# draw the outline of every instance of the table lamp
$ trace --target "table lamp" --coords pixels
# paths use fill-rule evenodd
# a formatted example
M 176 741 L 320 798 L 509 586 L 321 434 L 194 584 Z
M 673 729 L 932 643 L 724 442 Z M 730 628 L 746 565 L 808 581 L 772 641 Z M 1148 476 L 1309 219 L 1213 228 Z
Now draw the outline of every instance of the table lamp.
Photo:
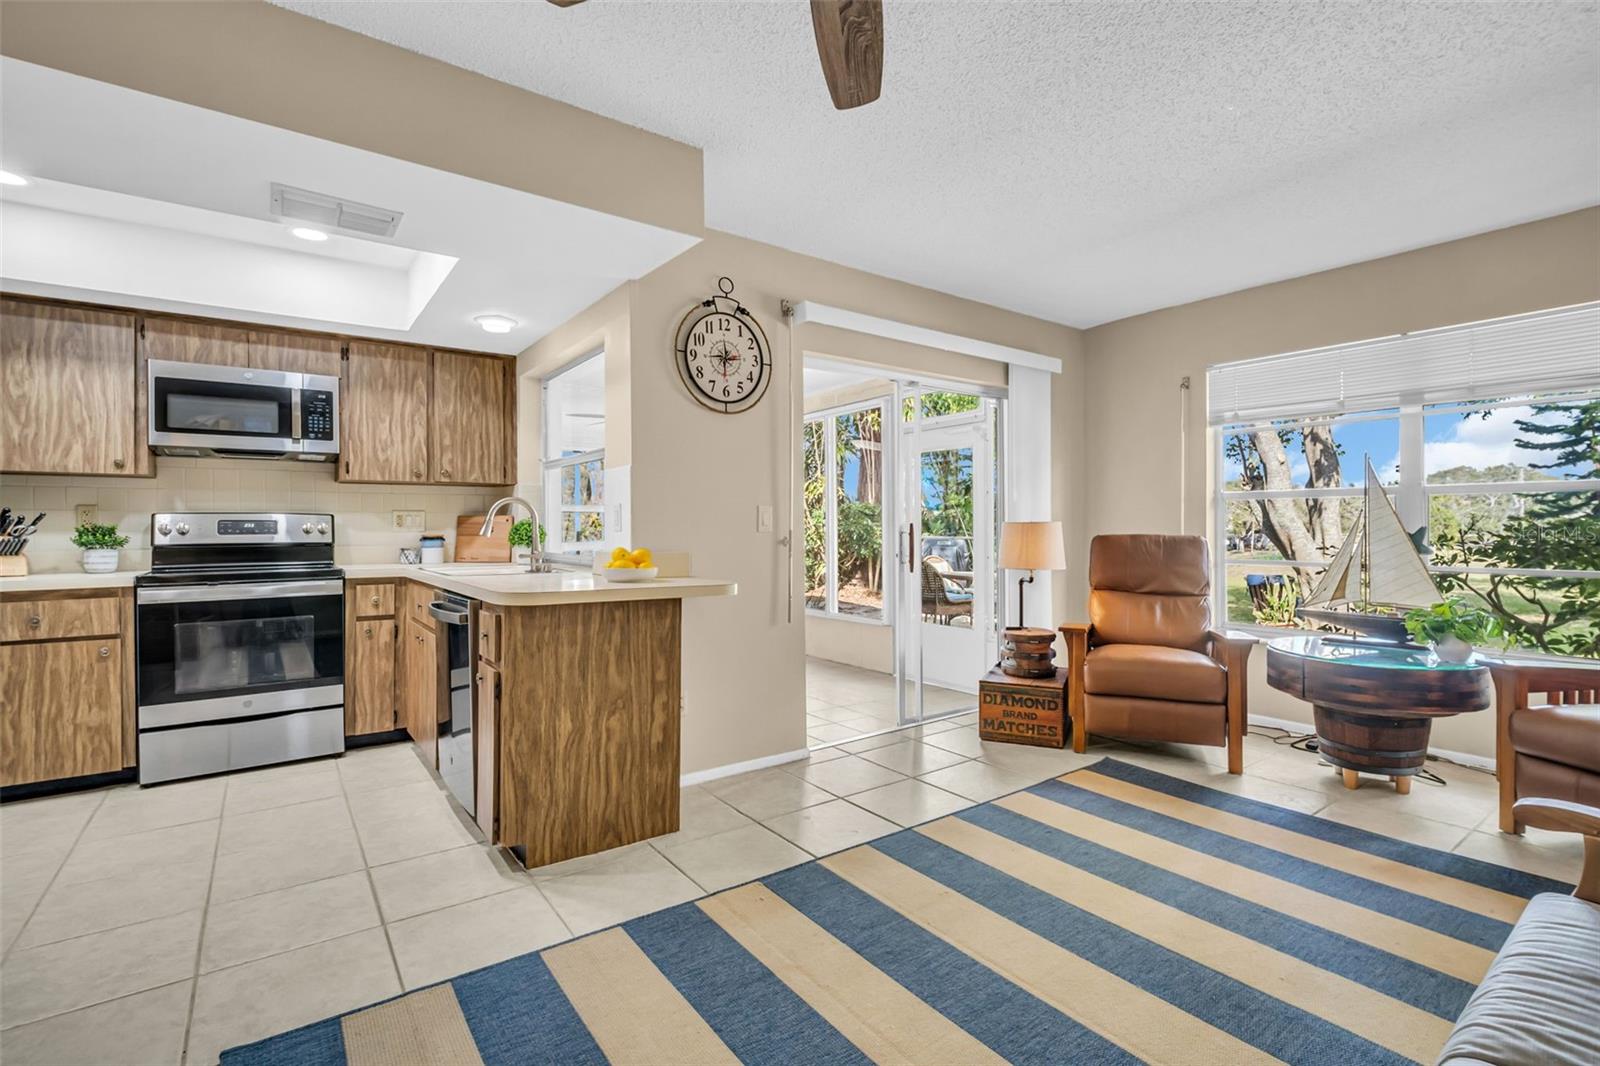
M 1009 675 L 1022 677 L 1048 677 L 1054 675 L 1053 645 L 1054 631 L 1047 629 L 1031 629 L 1025 626 L 1024 600 L 1025 585 L 1034 581 L 1034 572 L 1038 570 L 1064 570 L 1066 566 L 1062 525 L 1058 521 L 1004 522 L 1001 535 L 1000 566 L 1008 570 L 1027 570 L 1027 576 L 1019 579 L 1019 622 L 1017 627 L 1007 627 L 1001 669 Z

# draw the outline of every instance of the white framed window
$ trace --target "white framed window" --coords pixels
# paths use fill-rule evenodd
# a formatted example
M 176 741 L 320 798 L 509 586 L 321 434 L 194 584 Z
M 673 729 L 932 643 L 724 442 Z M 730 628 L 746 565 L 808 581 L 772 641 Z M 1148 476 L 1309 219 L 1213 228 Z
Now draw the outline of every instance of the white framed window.
M 542 382 L 543 476 L 543 514 L 546 530 L 545 550 L 551 554 L 584 558 L 606 543 L 605 500 L 605 356 L 603 350 L 588 355 L 548 377 Z
M 891 400 L 885 397 L 808 414 L 805 419 L 803 458 L 805 601 L 807 611 L 865 622 L 888 623 L 885 589 L 889 576 L 889 454 L 885 436 Z
M 1538 653 L 1600 658 L 1600 304 L 1220 367 L 1208 373 L 1216 471 L 1213 536 L 1217 617 L 1242 628 L 1297 626 L 1295 603 L 1312 589 L 1360 513 L 1367 460 L 1389 494 L 1406 531 L 1411 532 L 1441 593 L 1487 609 L 1500 618 L 1512 646 Z

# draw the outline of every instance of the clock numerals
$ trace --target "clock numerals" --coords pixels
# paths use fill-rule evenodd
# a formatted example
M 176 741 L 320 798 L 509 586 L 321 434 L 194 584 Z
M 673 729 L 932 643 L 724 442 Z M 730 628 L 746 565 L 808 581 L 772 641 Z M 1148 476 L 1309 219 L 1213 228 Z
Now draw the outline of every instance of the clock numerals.
M 747 408 L 760 399 L 769 383 L 766 340 L 755 321 L 724 310 L 714 309 L 695 317 L 695 310 L 686 316 L 679 328 L 678 369 L 689 390 L 711 409 L 733 414 Z

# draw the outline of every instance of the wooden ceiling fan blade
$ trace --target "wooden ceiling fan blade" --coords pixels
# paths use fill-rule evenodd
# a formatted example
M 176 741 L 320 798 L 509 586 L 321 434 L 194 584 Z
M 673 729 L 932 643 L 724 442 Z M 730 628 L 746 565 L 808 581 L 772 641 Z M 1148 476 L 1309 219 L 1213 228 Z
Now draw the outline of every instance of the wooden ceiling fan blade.
M 583 2 L 583 0 L 548 0 L 548 2 L 558 7 L 565 8 L 573 6 Z
M 876 101 L 880 93 L 883 55 L 883 33 L 882 0 L 811 0 L 811 10 L 816 41 L 823 72 L 835 107 L 841 111 Z

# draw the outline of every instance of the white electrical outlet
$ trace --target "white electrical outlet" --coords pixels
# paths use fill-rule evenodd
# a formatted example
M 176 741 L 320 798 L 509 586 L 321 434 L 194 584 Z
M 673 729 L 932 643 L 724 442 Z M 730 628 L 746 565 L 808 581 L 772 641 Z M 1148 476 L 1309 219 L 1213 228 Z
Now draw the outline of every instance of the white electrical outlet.
M 425 512 L 420 510 L 397 510 L 392 512 L 392 525 L 395 530 L 406 531 L 423 531 L 425 524 Z
M 98 524 L 98 513 L 96 505 L 88 504 L 75 505 L 74 513 L 76 525 Z
M 774 525 L 774 508 L 770 505 L 758 505 L 757 512 L 757 533 L 772 533 Z

